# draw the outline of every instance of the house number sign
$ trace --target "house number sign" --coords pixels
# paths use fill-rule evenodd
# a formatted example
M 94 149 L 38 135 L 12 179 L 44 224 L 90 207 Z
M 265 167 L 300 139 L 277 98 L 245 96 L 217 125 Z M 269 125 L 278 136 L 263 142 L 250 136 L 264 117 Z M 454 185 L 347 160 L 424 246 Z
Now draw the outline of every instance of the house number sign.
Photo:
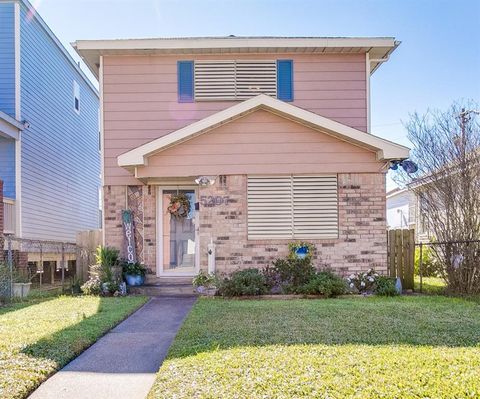
M 128 263 L 135 263 L 137 260 L 135 245 L 134 227 L 133 216 L 133 212 L 130 210 L 122 210 L 122 221 L 124 232 L 124 252 L 126 256 Z
M 224 205 L 228 205 L 229 200 L 229 196 L 200 196 L 200 201 L 203 207 L 214 207 Z

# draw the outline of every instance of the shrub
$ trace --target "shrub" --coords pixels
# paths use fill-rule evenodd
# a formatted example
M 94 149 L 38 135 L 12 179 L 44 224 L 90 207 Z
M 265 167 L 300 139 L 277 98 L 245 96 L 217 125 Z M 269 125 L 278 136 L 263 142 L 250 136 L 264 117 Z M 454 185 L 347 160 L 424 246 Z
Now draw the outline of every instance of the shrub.
M 423 246 L 422 251 L 422 277 L 439 277 L 441 270 L 441 265 L 438 261 L 432 248 L 427 246 Z M 415 275 L 420 275 L 420 248 L 416 246 L 415 251 L 414 269 Z
M 216 286 L 220 284 L 219 283 L 217 276 L 214 274 L 209 274 L 203 271 L 204 270 L 199 270 L 201 271 L 193 278 L 192 283 L 194 287 L 207 287 L 205 288 L 218 287 Z
M 375 281 L 380 275 L 373 270 L 375 269 L 370 269 L 366 272 L 363 272 L 351 274 L 347 279 L 347 282 L 350 289 L 355 292 L 364 293 L 373 292 L 375 285 Z
M 266 293 L 265 277 L 263 275 L 258 269 L 250 268 L 249 269 L 241 270 L 234 272 L 230 277 L 224 278 L 219 287 L 219 293 L 224 296 L 230 297 L 234 296 L 255 295 L 261 295 Z
M 96 251 L 96 264 L 91 266 L 90 267 L 89 279 L 81 288 L 82 292 L 88 295 L 115 294 L 120 291 L 121 276 L 119 256 L 119 251 L 115 248 L 99 246 Z
M 394 296 L 399 295 L 396 288 L 396 282 L 395 278 L 388 277 L 379 275 L 376 279 L 375 281 L 374 292 L 375 294 L 381 296 Z
M 262 271 L 262 275 L 264 276 L 265 282 L 266 287 L 269 292 L 274 293 L 280 293 L 282 290 L 282 282 L 279 274 L 276 268 L 271 266 L 266 266 Z
M 93 276 L 81 286 L 81 291 L 86 295 L 100 295 L 102 292 L 102 284 L 100 279 L 96 276 Z
M 99 277 L 102 282 L 109 282 L 114 281 L 115 277 L 113 271 L 113 267 L 119 266 L 119 251 L 115 248 L 100 246 L 98 246 L 96 252 L 95 256 L 96 260 L 96 265 L 99 266 L 95 272 L 98 273 Z
M 313 278 L 315 275 L 315 269 L 309 256 L 303 259 L 290 258 L 274 260 L 272 269 L 270 273 L 272 277 L 276 274 L 277 278 L 280 283 L 282 291 L 287 293 L 294 292 L 298 292 L 300 288 Z
M 145 276 L 146 272 L 146 269 L 144 265 L 138 262 L 132 263 L 128 263 L 127 261 L 123 261 L 121 265 L 122 265 L 122 270 L 124 275 L 132 275 L 136 276 L 137 275 L 141 276 Z
M 344 280 L 330 271 L 322 271 L 315 274 L 307 283 L 300 287 L 299 292 L 305 294 L 319 294 L 328 297 L 336 296 L 344 294 L 346 290 L 346 285 Z

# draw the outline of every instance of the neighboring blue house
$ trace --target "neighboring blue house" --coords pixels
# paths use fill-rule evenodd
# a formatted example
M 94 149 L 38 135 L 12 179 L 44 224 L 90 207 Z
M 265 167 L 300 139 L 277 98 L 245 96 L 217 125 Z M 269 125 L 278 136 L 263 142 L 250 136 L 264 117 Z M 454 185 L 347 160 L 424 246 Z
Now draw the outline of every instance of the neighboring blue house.
M 0 0 L 0 179 L 4 180 L 5 212 L 5 232 L 14 234 L 18 237 L 39 240 L 53 240 L 74 242 L 76 233 L 80 231 L 99 228 L 100 153 L 99 148 L 99 93 L 27 0 Z

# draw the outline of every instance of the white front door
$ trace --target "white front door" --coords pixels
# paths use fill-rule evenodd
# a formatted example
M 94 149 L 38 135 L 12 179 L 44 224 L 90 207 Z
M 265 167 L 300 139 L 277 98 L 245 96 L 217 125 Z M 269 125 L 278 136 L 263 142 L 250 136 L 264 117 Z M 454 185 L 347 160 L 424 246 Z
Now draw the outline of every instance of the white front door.
M 159 188 L 158 194 L 157 221 L 157 275 L 162 276 L 192 276 L 198 273 L 198 213 L 195 209 L 195 204 L 197 201 L 197 194 L 196 187 L 183 187 L 179 188 Z M 170 203 L 171 196 L 179 193 L 183 193 L 188 197 L 190 204 L 190 211 L 186 217 L 173 217 L 168 210 Z

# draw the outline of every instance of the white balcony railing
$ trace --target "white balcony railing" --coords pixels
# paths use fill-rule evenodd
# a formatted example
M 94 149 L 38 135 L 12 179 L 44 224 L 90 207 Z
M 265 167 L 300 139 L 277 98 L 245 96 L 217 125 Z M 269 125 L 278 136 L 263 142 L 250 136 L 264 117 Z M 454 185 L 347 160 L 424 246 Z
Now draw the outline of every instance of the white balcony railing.
M 13 199 L 3 197 L 4 211 L 4 234 L 15 234 L 16 230 L 16 217 L 15 200 Z

